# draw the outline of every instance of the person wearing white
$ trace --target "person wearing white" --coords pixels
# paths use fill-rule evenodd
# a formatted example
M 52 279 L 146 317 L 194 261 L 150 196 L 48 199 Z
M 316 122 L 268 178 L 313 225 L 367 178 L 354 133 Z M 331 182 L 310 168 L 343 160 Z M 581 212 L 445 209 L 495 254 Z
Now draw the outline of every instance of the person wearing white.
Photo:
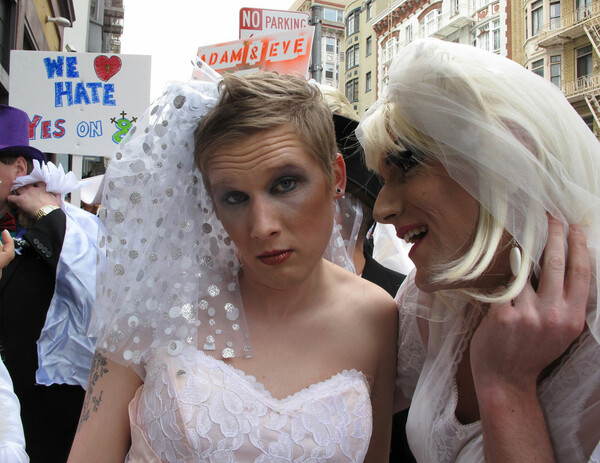
M 14 393 L 12 381 L 8 372 L 2 360 L 0 351 L 0 462 L 25 463 L 29 463 L 29 458 L 25 451 L 25 440 L 22 423 L 20 417 L 20 406 L 18 398 Z M 7 230 L 3 230 L 1 235 L 2 241 L 0 244 L 0 278 L 2 274 L 2 270 L 14 257 L 14 242 Z
M 29 463 L 29 458 L 25 451 L 25 440 L 20 415 L 20 407 L 18 399 L 13 390 L 12 381 L 9 374 L 0 357 L 0 462 L 23 463 Z
M 335 220 L 335 200 L 343 196 L 346 179 L 342 155 L 337 152 L 332 117 L 318 90 L 300 77 L 261 73 L 244 76 L 227 75 L 206 81 L 173 83 L 140 119 L 107 168 L 100 215 L 109 234 L 100 246 L 107 260 L 102 264 L 92 329 L 99 334 L 88 390 L 69 461 L 159 462 L 276 461 L 384 462 L 388 459 L 394 383 L 397 313 L 393 300 L 385 291 L 341 267 L 351 263 Z
M 400 311 L 397 398 L 411 401 L 406 434 L 418 462 L 496 462 L 533 461 L 588 462 L 600 439 L 600 329 L 598 303 L 600 252 L 600 144 L 557 87 L 512 61 L 470 46 L 429 39 L 412 42 L 393 63 L 384 95 L 369 110 L 358 129 L 369 167 L 378 171 L 385 182 L 375 205 L 374 216 L 378 221 L 395 225 L 397 235 L 413 245 L 408 255 L 416 266 L 401 288 L 396 300 Z

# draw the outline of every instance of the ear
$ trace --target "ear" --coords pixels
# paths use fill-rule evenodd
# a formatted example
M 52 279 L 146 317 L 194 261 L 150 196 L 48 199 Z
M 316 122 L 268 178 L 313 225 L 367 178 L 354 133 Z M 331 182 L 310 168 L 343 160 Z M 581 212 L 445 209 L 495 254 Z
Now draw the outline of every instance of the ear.
M 14 165 L 16 174 L 15 177 L 17 177 L 24 176 L 28 174 L 27 170 L 28 170 L 27 162 L 24 157 L 20 156 L 16 159 L 16 160 Z
M 343 196 L 346 186 L 346 168 L 345 163 L 343 157 L 341 153 L 337 153 L 335 159 L 333 163 L 334 183 L 333 187 L 334 189 L 334 199 L 338 199 Z M 339 188 L 343 192 L 340 194 L 335 191 Z

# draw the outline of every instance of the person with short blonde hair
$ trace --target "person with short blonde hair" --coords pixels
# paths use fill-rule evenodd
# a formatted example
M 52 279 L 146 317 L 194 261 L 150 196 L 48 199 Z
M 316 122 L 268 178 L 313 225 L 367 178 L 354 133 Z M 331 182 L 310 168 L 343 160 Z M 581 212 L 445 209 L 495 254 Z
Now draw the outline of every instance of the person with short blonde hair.
M 335 200 L 343 195 L 346 181 L 343 158 L 336 150 L 331 115 L 318 90 L 302 78 L 259 73 L 241 77 L 235 76 L 172 84 L 136 125 L 135 134 L 121 146 L 105 173 L 105 208 L 99 212 L 107 228 L 94 330 L 99 336 L 88 391 L 69 462 L 114 461 L 174 462 L 179 461 L 278 461 L 385 462 L 388 458 L 393 397 L 397 313 L 392 298 L 383 290 L 346 270 L 351 264 L 334 218 Z

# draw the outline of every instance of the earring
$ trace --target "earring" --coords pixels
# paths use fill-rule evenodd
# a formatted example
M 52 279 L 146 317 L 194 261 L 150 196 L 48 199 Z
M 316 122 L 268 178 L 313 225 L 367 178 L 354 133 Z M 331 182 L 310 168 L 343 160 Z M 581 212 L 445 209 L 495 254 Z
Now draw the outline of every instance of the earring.
M 516 278 L 520 271 L 522 260 L 521 251 L 516 242 L 513 241 L 513 246 L 510 252 L 509 259 L 511 271 L 514 277 Z
M 335 191 L 336 191 L 336 194 L 342 194 L 343 192 L 343 190 L 339 187 L 337 187 Z

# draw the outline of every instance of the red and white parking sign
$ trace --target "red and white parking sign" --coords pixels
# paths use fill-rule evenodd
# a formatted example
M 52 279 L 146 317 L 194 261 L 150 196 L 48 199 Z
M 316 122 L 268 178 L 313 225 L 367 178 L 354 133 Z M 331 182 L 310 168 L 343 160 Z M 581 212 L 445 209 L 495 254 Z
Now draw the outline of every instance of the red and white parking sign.
M 240 28 L 239 39 L 248 38 L 252 36 L 269 32 L 281 32 L 305 28 L 310 25 L 310 17 L 308 13 L 302 12 L 279 10 L 271 10 L 255 8 L 242 8 L 240 11 Z

